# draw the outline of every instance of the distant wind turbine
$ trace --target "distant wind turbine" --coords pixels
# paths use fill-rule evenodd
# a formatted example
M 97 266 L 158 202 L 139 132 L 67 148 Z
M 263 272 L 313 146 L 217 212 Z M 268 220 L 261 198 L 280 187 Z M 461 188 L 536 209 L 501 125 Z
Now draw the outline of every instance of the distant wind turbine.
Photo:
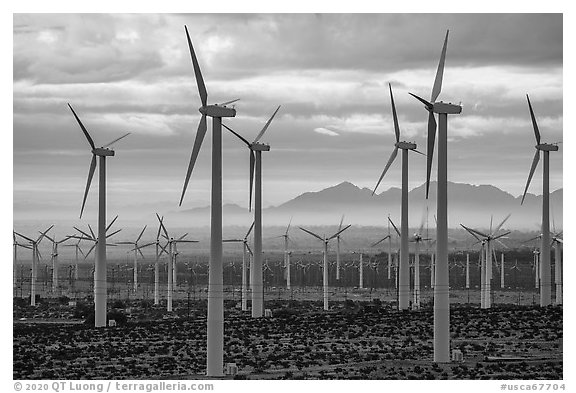
M 391 84 L 389 84 L 396 142 L 395 147 L 373 191 L 372 195 L 374 195 L 380 183 L 396 157 L 399 149 L 402 149 L 402 189 L 401 212 L 401 244 L 399 274 L 399 310 L 407 309 L 409 305 L 410 285 L 408 229 L 408 151 L 413 151 L 422 154 L 416 150 L 417 144 L 410 142 L 400 141 L 400 132 L 393 95 L 392 93 Z
M 81 218 L 94 173 L 96 168 L 96 157 L 99 157 L 99 182 L 98 237 L 99 241 L 97 247 L 94 280 L 95 327 L 106 327 L 107 294 L 106 237 L 106 157 L 111 157 L 115 155 L 115 151 L 108 147 L 129 135 L 131 133 L 127 133 L 109 143 L 97 148 L 93 140 L 69 103 L 68 105 L 91 147 L 92 157 L 80 215 Z
M 55 240 L 55 236 L 54 239 L 47 234 L 44 236 L 52 242 L 52 283 L 52 291 L 57 292 L 59 285 L 59 278 L 58 273 L 59 269 L 58 256 L 58 245 L 70 239 L 72 237 L 67 236 L 60 240 Z
M 541 277 L 540 306 L 544 307 L 551 304 L 551 292 L 550 237 L 549 182 L 549 153 L 559 149 L 557 144 L 541 143 L 540 133 L 534 113 L 528 95 L 526 95 L 536 141 L 537 145 L 535 146 L 536 150 L 524 192 L 521 203 L 523 204 L 529 186 L 540 158 L 540 152 L 544 151 L 543 179 L 542 225 L 541 228 L 542 233 L 541 244 L 541 265 L 540 269 Z
M 53 225 L 47 229 L 43 232 L 40 232 L 40 236 L 35 240 L 25 236 L 17 232 L 14 232 L 16 235 L 28 241 L 32 249 L 33 258 L 32 259 L 31 282 L 30 292 L 31 296 L 31 306 L 36 306 L 36 287 L 38 263 L 38 259 L 41 257 L 38 248 L 39 244 L 46 235 L 53 227 Z
M 494 250 L 493 242 L 497 242 L 501 243 L 500 238 L 502 238 L 510 233 L 510 231 L 500 234 L 497 233 L 509 218 L 510 214 L 509 213 L 497 227 L 493 231 L 492 226 L 492 218 L 490 224 L 490 230 L 487 234 L 460 224 L 464 229 L 477 239 L 478 243 L 484 242 L 485 252 L 485 269 L 482 273 L 484 280 L 484 285 L 481 285 L 484 292 L 484 301 L 481 305 L 481 308 L 491 308 L 491 290 L 492 268 Z M 494 259 L 496 260 L 495 254 Z
M 252 255 L 252 251 L 249 246 L 248 242 L 248 238 L 251 232 L 254 227 L 254 221 L 243 239 L 231 239 L 223 240 L 223 242 L 239 242 L 243 244 L 242 274 L 242 285 L 241 294 L 242 298 L 241 303 L 242 311 L 247 311 L 247 295 L 248 283 L 247 270 L 249 262 L 249 258 L 248 253 Z
M 329 310 L 328 303 L 328 245 L 329 241 L 335 238 L 340 234 L 350 227 L 350 224 L 345 227 L 341 229 L 331 236 L 322 238 L 322 237 L 304 228 L 298 227 L 303 231 L 313 236 L 324 243 L 323 276 L 323 288 L 324 310 Z
M 115 244 L 130 245 L 134 246 L 134 267 L 133 286 L 133 290 L 136 294 L 138 287 L 138 266 L 137 261 L 139 252 L 144 260 L 144 256 L 141 251 L 138 243 L 142 237 L 147 227 L 146 224 L 135 241 L 128 241 L 118 242 Z
M 268 128 L 273 119 L 281 107 L 279 105 L 270 118 L 256 137 L 252 143 L 251 143 L 229 127 L 224 124 L 221 124 L 247 145 L 250 153 L 250 186 L 249 207 L 251 210 L 253 180 L 255 171 L 255 181 L 254 204 L 255 205 L 254 220 L 255 224 L 254 229 L 254 270 L 253 275 L 254 281 L 251 286 L 255 289 L 252 292 L 252 317 L 257 318 L 263 316 L 263 296 L 262 263 L 262 151 L 270 151 L 270 146 L 259 142 Z

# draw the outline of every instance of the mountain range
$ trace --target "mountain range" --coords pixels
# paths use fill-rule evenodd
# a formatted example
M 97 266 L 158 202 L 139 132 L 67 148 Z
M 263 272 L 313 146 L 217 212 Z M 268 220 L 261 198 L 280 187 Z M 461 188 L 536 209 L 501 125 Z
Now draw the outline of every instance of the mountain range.
M 369 226 L 386 226 L 388 214 L 399 225 L 401 192 L 400 188 L 391 188 L 374 196 L 369 188 L 360 188 L 349 182 L 343 182 L 317 192 L 307 192 L 280 205 L 263 209 L 263 226 L 287 225 L 290 219 L 297 225 L 325 225 L 338 224 L 343 214 L 346 223 Z M 523 205 L 520 205 L 521 197 L 516 197 L 496 187 L 489 185 L 476 185 L 448 182 L 449 227 L 454 228 L 462 224 L 478 228 L 489 228 L 492 215 L 494 226 L 508 214 L 512 214 L 506 225 L 509 228 L 523 230 L 538 230 L 541 219 L 542 196 L 527 194 Z M 436 205 L 436 182 L 431 182 L 429 199 L 425 200 L 425 184 L 415 188 L 409 192 L 409 223 L 411 227 L 418 227 L 426 222 L 426 208 L 428 207 L 428 225 L 433 228 Z M 172 220 L 177 221 L 186 220 L 187 225 L 202 226 L 209 225 L 210 207 L 206 206 L 166 214 Z M 225 204 L 223 208 L 223 225 L 228 226 L 247 226 L 253 219 L 253 214 L 246 209 L 235 204 Z M 557 228 L 562 226 L 563 200 L 563 188 L 550 193 L 550 204 Z

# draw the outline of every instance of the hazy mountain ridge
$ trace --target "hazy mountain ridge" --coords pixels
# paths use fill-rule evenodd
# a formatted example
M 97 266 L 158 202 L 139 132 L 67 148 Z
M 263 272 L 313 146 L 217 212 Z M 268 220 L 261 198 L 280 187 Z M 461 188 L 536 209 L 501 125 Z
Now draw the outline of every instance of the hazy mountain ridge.
M 280 205 L 263 209 L 263 226 L 284 225 L 292 218 L 293 222 L 303 225 L 324 225 L 337 224 L 343 214 L 346 222 L 358 225 L 366 225 L 385 226 L 388 214 L 395 220 L 399 220 L 400 212 L 400 188 L 391 188 L 373 196 L 371 189 L 358 187 L 349 182 L 344 182 L 317 192 L 306 192 Z M 491 214 L 495 223 L 501 221 L 508 213 L 513 214 L 506 226 L 511 228 L 533 230 L 537 228 L 540 222 L 542 196 L 527 194 L 524 204 L 520 205 L 521 197 L 516 197 L 492 185 L 474 185 L 448 182 L 449 210 L 449 227 L 457 227 L 461 223 L 475 227 L 488 228 Z M 425 200 L 425 183 L 409 191 L 409 216 L 410 226 L 418 227 L 425 216 L 426 206 L 428 206 L 428 224 L 433 226 L 436 203 L 436 182 L 431 182 L 429 199 Z M 235 204 L 227 204 L 223 206 L 223 225 L 245 225 L 253 220 L 253 214 L 246 209 Z M 209 225 L 210 207 L 201 207 L 187 210 L 179 213 L 173 212 L 166 216 L 171 219 L 185 218 L 197 222 L 195 226 Z M 563 188 L 550 193 L 550 202 L 558 226 L 562 225 Z

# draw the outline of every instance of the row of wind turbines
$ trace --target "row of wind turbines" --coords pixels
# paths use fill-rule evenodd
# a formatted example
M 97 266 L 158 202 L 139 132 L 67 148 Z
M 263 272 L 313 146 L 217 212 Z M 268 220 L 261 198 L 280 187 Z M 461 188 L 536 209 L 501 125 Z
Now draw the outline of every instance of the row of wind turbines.
M 252 192 L 254 192 L 254 232 L 252 282 L 252 317 L 263 317 L 262 263 L 262 151 L 270 151 L 270 146 L 260 141 L 280 107 L 273 114 L 253 141 L 249 142 L 230 127 L 223 124 L 223 118 L 236 117 L 236 109 L 227 105 L 234 103 L 237 99 L 220 104 L 208 104 L 208 94 L 187 27 L 185 27 L 186 35 L 202 107 L 198 108 L 201 115 L 180 199 L 182 205 L 197 158 L 207 131 L 207 117 L 212 117 L 211 209 L 207 331 L 207 376 L 223 376 L 224 312 L 223 299 L 222 198 L 222 126 L 232 132 L 250 149 L 250 208 L 252 204 Z M 428 114 L 426 199 L 428 197 L 436 134 L 438 128 L 438 161 L 436 245 L 434 271 L 434 362 L 448 362 L 450 358 L 449 328 L 450 324 L 448 268 L 448 233 L 447 221 L 448 207 L 447 184 L 448 116 L 462 113 L 462 106 L 437 100 L 441 92 L 448 39 L 447 31 L 444 41 L 434 83 L 429 101 L 409 93 L 423 104 Z M 70 108 L 91 147 L 92 157 L 82 205 L 81 216 L 95 170 L 97 157 L 99 162 L 99 201 L 95 272 L 94 279 L 95 327 L 106 327 L 106 158 L 116 155 L 110 146 L 128 135 L 124 135 L 98 148 L 70 104 Z M 407 309 L 409 296 L 408 225 L 408 151 L 419 153 L 416 144 L 400 140 L 400 131 L 391 85 L 390 92 L 396 140 L 394 149 L 375 188 L 374 193 L 397 156 L 398 150 L 402 149 L 402 197 L 400 230 L 401 244 L 399 268 L 399 306 L 401 310 Z M 524 193 L 525 195 L 539 160 L 540 152 L 544 152 L 544 197 L 542 213 L 541 277 L 542 285 L 540 304 L 545 307 L 551 303 L 550 281 L 549 186 L 549 152 L 558 150 L 558 145 L 541 143 L 537 124 L 529 99 L 529 107 L 537 143 L 536 152 Z M 337 239 L 348 226 L 329 236 L 321 236 L 305 228 L 301 229 L 324 243 L 324 304 L 327 309 L 327 247 L 331 240 Z M 248 246 L 245 239 L 234 239 L 243 243 L 246 250 Z M 41 240 L 44 234 L 36 240 L 28 239 L 33 244 Z M 133 245 L 137 248 L 138 239 Z

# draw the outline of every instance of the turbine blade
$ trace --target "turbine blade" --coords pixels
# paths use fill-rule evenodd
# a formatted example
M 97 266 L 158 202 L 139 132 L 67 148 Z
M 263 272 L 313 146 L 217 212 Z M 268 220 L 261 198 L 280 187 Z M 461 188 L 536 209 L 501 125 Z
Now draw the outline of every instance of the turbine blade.
M 116 215 L 114 219 L 110 222 L 108 226 L 107 226 L 105 231 L 107 232 L 117 219 L 118 217 L 118 215 Z
M 279 110 L 280 108 L 280 104 L 267 122 L 263 128 L 254 140 L 253 144 L 254 143 L 258 142 L 262 137 L 269 126 L 271 122 Z
M 442 85 L 443 76 L 445 61 L 447 46 L 449 30 L 447 30 L 442 50 L 439 62 L 435 79 L 432 91 L 431 98 L 431 102 L 435 102 L 437 98 L 441 91 Z
M 90 145 L 92 149 L 95 149 L 95 145 L 91 137 L 79 118 L 69 103 L 68 104 L 68 105 L 77 121 L 81 128 Z
M 98 239 L 97 238 L 95 235 L 95 234 L 92 229 L 90 225 L 91 224 L 88 224 L 88 228 L 89 228 L 91 235 L 92 233 L 92 238 L 94 239 Z
M 293 217 L 291 217 L 288 225 L 286 231 L 286 236 L 288 236 L 288 233 L 291 223 Z
M 147 227 L 147 225 L 145 225 L 145 226 L 139 235 L 135 242 L 135 243 L 139 243 L 138 242 L 141 238 Z
M 103 146 L 101 147 L 104 148 L 108 148 L 106 147 L 110 146 L 116 142 L 117 142 L 122 139 L 131 134 L 130 131 L 122 136 L 114 140 Z
M 225 106 L 232 103 L 239 101 L 241 99 L 237 98 L 239 99 L 235 99 L 219 104 L 221 106 Z
M 177 239 L 175 240 L 179 241 L 185 238 L 188 234 L 189 233 L 186 233 L 184 234 Z
M 195 75 L 200 97 L 201 98 L 202 106 L 207 106 L 207 93 L 206 89 L 197 58 L 186 26 L 185 27 L 186 34 L 189 47 Z
M 343 214 L 339 225 L 339 231 L 342 227 L 344 218 L 344 216 Z
M 250 254 L 250 255 L 254 255 L 251 249 L 248 244 L 249 243 L 245 243 L 246 247 L 248 250 Z
M 533 127 L 537 144 L 540 144 L 540 140 L 541 140 L 539 129 L 536 120 L 530 100 L 528 94 L 526 95 L 527 99 Z
M 395 159 L 397 155 L 398 149 L 398 147 L 395 147 L 378 181 L 372 193 L 373 196 L 386 173 Z
M 502 222 L 498 225 L 494 231 L 494 233 L 498 232 L 507 220 L 510 218 L 511 214 L 511 213 L 507 215 Z
M 106 235 L 106 238 L 108 238 L 120 232 L 122 229 L 120 229 L 116 230 L 117 231 L 110 233 L 112 234 Z
M 412 96 L 418 100 L 425 105 L 425 106 L 427 110 L 431 110 L 433 109 L 433 105 L 432 103 L 427 101 L 420 97 L 412 93 L 408 93 Z
M 431 172 L 433 161 L 434 148 L 435 144 L 436 130 L 437 126 L 434 114 L 432 111 L 429 111 L 428 124 L 427 150 L 427 166 L 426 189 L 426 199 L 428 199 L 429 193 L 430 180 Z
M 96 155 L 93 154 L 92 157 L 89 170 L 85 191 L 82 204 L 80 218 L 82 218 L 82 216 L 86 201 L 87 197 L 96 167 Z
M 391 223 L 398 236 L 401 236 L 401 233 L 400 232 L 393 222 L 390 218 L 389 216 L 388 218 L 389 222 Z
M 304 228 L 300 227 L 299 227 L 300 229 L 309 234 L 315 237 L 321 241 L 324 241 L 324 239 L 316 234 Z
M 156 215 L 159 221 L 161 227 L 164 233 L 165 238 L 168 240 L 169 238 L 168 232 L 163 224 L 163 216 L 161 219 L 160 217 L 157 213 Z
M 481 240 L 471 229 L 467 227 L 462 224 L 460 224 L 463 228 L 473 236 L 479 241 L 481 241 Z
M 348 225 L 342 229 L 340 230 L 339 231 L 329 238 L 326 240 L 330 240 L 336 237 L 342 233 L 343 232 L 350 227 L 351 227 L 351 224 Z
M 222 122 L 222 126 L 231 132 L 247 145 L 250 149 L 251 144 L 244 138 L 236 132 L 229 127 L 223 123 Z
M 197 132 L 191 156 L 183 188 L 179 205 L 181 207 L 183 200 L 191 174 L 197 158 L 205 135 L 207 130 L 206 119 L 206 115 L 202 115 L 201 121 L 200 121 Z
M 390 235 L 388 235 L 378 241 L 372 244 L 370 247 L 375 247 L 377 245 L 390 237 Z
M 493 219 L 493 215 L 491 215 L 490 224 L 489 234 L 491 235 L 493 233 L 492 230 Z
M 249 177 L 250 177 L 249 181 L 250 185 L 249 192 L 249 211 L 251 211 L 252 202 L 253 188 L 254 179 L 255 167 L 255 155 L 253 151 L 254 150 L 250 150 L 250 169 Z
M 509 230 L 508 232 L 506 232 L 498 236 L 491 238 L 494 240 L 500 239 L 501 238 L 511 233 Z
M 412 151 L 419 154 L 425 156 L 426 158 L 426 154 L 417 150 L 418 149 L 409 149 Z
M 394 129 L 395 133 L 396 141 L 398 143 L 400 139 L 400 132 L 397 115 L 394 99 L 392 91 L 391 85 L 389 82 L 389 88 L 391 100 L 392 109 L 394 125 Z
M 31 242 L 33 242 L 35 241 L 17 232 L 13 232 L 17 235 Z
M 245 239 L 247 239 L 254 227 L 255 223 L 256 222 L 253 222 L 248 231 L 246 234 Z
M 536 151 L 532 164 L 525 188 L 521 202 L 521 206 L 523 204 L 527 191 L 539 161 L 540 157 L 540 152 L 541 151 L 537 150 Z
M 43 232 L 42 231 L 39 237 L 36 242 L 36 243 L 40 243 L 42 239 L 46 236 L 46 233 L 50 231 L 54 226 L 55 225 L 51 225 L 50 227 Z
M 159 225 L 156 238 L 158 240 L 160 236 L 161 229 L 161 225 Z M 158 215 L 156 212 L 156 216 L 157 216 L 159 221 L 160 221 L 161 224 L 162 220 Z
M 74 226 L 73 228 L 88 238 L 92 239 L 92 236 L 83 231 L 78 228 Z
M 92 246 L 86 254 L 85 257 L 86 260 L 90 254 L 94 249 L 96 247 L 96 243 L 93 245 Z

